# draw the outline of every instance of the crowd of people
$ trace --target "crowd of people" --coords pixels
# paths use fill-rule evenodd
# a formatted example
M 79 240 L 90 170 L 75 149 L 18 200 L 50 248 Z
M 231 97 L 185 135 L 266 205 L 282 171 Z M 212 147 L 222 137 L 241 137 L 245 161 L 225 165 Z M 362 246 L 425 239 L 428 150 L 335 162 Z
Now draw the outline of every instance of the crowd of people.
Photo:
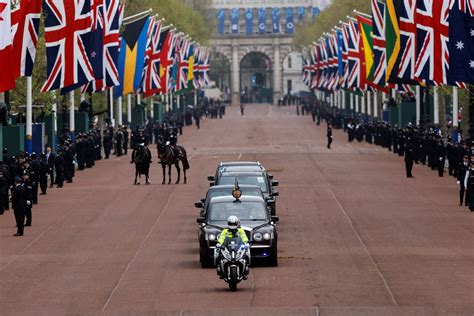
M 95 166 L 96 161 L 103 159 L 109 159 L 112 154 L 118 157 L 128 154 L 128 150 L 134 148 L 140 144 L 148 145 L 163 140 L 176 147 L 178 135 L 182 135 L 184 125 L 192 125 L 192 118 L 198 129 L 200 128 L 200 121 L 203 116 L 214 118 L 221 117 L 225 114 L 225 106 L 219 102 L 203 99 L 198 106 L 194 108 L 190 107 L 182 114 L 167 112 L 162 122 L 156 122 L 150 119 L 142 126 L 137 125 L 131 128 L 127 126 L 114 127 L 110 126 L 103 131 L 95 128 L 86 133 L 78 133 L 74 139 L 66 135 L 59 138 L 59 144 L 55 150 L 48 146 L 43 153 L 34 153 L 21 152 L 16 155 L 11 155 L 6 147 L 3 151 L 3 159 L 0 163 L 0 215 L 13 208 L 17 229 L 15 236 L 23 236 L 25 228 L 32 225 L 32 208 L 39 203 L 38 195 L 46 195 L 49 189 L 54 187 L 61 188 L 67 183 L 72 183 L 76 174 L 76 170 L 81 171 Z
M 379 146 L 403 158 L 405 163 L 406 177 L 413 178 L 413 168 L 414 164 L 424 165 L 436 172 L 439 177 L 444 177 L 447 168 L 448 175 L 455 178 L 459 187 L 459 205 L 469 206 L 470 210 L 474 212 L 474 157 L 471 158 L 469 147 L 466 141 L 454 141 L 450 136 L 444 137 L 442 131 L 434 125 L 422 126 L 414 126 L 410 124 L 404 127 L 399 127 L 378 119 L 332 107 L 326 102 L 319 100 L 311 102 L 304 102 L 301 108 L 303 114 L 310 114 L 318 126 L 322 120 L 326 121 L 327 127 L 328 149 L 332 142 L 332 128 L 341 129 L 347 133 L 348 142 L 365 142 Z

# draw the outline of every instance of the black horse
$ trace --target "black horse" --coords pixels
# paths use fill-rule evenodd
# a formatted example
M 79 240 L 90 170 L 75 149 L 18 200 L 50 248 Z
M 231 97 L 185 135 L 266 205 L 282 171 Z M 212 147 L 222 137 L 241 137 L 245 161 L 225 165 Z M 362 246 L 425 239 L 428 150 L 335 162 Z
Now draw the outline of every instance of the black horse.
M 135 163 L 135 178 L 134 185 L 140 184 L 139 179 L 140 181 L 141 175 L 145 175 L 146 181 L 146 185 L 150 185 L 149 176 L 149 171 L 151 162 L 151 153 L 149 149 L 144 144 L 140 144 L 132 151 L 132 161 L 129 163 Z M 138 182 L 137 180 L 138 177 Z
M 171 184 L 171 166 L 175 165 L 178 174 L 178 178 L 176 184 L 180 182 L 181 169 L 179 163 L 181 161 L 183 167 L 184 179 L 184 184 L 188 183 L 187 182 L 186 170 L 190 168 L 187 156 L 186 150 L 182 146 L 178 146 L 172 147 L 169 143 L 165 143 L 161 138 L 157 142 L 157 146 L 158 156 L 161 162 L 159 162 L 162 166 L 163 175 L 163 179 L 162 184 L 166 184 L 166 179 L 165 170 L 168 165 L 168 178 L 169 176 L 168 184 Z

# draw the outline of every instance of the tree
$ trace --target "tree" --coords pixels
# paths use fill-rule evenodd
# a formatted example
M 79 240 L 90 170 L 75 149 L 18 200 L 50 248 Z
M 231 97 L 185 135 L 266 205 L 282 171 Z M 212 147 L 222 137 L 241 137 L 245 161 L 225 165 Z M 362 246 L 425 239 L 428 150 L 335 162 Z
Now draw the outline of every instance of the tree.
M 304 23 L 299 27 L 297 29 L 295 36 L 295 44 L 300 45 L 307 46 L 318 40 L 324 32 L 330 32 L 333 27 L 340 25 L 339 20 L 347 21 L 347 16 L 354 16 L 354 9 L 366 13 L 370 13 L 370 0 L 333 0 L 332 4 L 327 8 L 317 17 L 313 21 Z

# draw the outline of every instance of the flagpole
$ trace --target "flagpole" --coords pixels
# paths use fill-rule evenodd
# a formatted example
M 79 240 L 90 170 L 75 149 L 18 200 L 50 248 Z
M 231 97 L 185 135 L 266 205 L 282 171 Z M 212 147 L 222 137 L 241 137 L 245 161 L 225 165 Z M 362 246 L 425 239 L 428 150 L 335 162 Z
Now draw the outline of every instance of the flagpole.
M 117 118 L 118 126 L 123 126 L 123 122 L 122 107 L 122 96 L 121 96 L 117 98 L 116 103 L 116 114 Z
M 27 82 L 26 101 L 26 134 L 25 151 L 29 153 L 33 152 L 32 151 L 32 79 L 31 75 L 26 77 Z
M 433 94 L 434 98 L 434 123 L 435 125 L 439 125 L 440 121 L 439 120 L 439 96 L 438 87 L 436 86 L 434 86 Z
M 371 105 L 372 107 L 371 100 L 372 102 L 371 96 L 371 92 L 369 91 L 367 91 L 367 114 L 370 116 L 372 116 L 372 112 Z
M 75 139 L 75 117 L 74 98 L 74 91 L 71 91 L 69 94 L 70 99 L 69 118 L 69 129 L 71 140 L 74 141 Z
M 416 126 L 420 125 L 421 115 L 421 89 L 420 85 L 416 85 L 415 87 L 416 93 L 416 120 L 415 124 Z
M 132 121 L 132 111 L 131 98 L 131 94 L 128 94 L 127 97 L 127 123 L 131 125 Z
M 365 92 L 361 98 L 361 112 L 362 114 L 366 114 L 367 110 L 366 112 L 366 94 Z
M 458 136 L 459 118 L 458 114 L 459 110 L 459 91 L 457 87 L 453 87 L 453 114 L 452 112 L 453 120 L 453 135 L 454 143 L 458 143 Z
M 351 93 L 349 93 L 350 101 L 350 110 L 353 111 L 354 109 L 354 95 Z
M 373 115 L 376 119 L 379 115 L 378 110 L 378 93 L 376 92 L 374 92 L 374 97 L 373 99 L 374 107 Z
M 355 95 L 355 109 L 356 113 L 359 113 L 359 96 L 357 95 Z
M 114 114 L 113 97 L 113 87 L 111 87 L 108 94 L 109 96 L 109 112 L 110 118 L 109 116 L 110 122 L 110 126 L 115 127 L 115 118 Z
M 386 103 L 387 99 L 387 95 L 384 91 L 382 94 L 382 108 L 383 110 L 387 110 L 387 105 Z
M 53 125 L 53 138 L 51 141 L 51 146 L 53 151 L 55 150 L 57 141 L 57 111 L 56 94 L 57 93 L 53 92 L 53 101 L 54 99 L 52 106 Z

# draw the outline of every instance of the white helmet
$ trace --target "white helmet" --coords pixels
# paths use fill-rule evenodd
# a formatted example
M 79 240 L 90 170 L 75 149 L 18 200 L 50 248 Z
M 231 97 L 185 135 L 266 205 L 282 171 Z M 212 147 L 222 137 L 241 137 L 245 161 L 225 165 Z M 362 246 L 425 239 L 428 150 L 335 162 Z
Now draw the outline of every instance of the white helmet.
M 234 215 L 230 215 L 228 219 L 228 229 L 234 230 L 238 228 L 240 225 L 240 221 L 238 217 Z

